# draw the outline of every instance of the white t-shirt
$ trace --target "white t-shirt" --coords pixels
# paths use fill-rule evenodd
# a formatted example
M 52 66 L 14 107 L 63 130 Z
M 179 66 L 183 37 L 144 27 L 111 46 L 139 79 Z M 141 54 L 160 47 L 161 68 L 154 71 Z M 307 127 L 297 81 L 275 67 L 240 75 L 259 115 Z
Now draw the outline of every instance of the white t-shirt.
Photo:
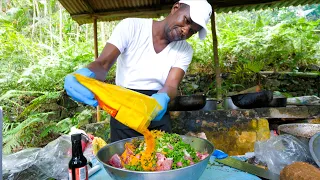
M 107 42 L 116 46 L 121 53 L 117 60 L 116 79 L 116 85 L 118 85 L 127 88 L 141 90 L 159 90 L 163 87 L 169 72 L 172 67 L 176 67 L 180 68 L 186 72 L 187 69 L 192 59 L 193 52 L 192 48 L 185 40 L 172 42 L 158 54 L 154 51 L 152 32 L 152 19 L 128 18 L 121 21 L 115 28 L 110 38 Z

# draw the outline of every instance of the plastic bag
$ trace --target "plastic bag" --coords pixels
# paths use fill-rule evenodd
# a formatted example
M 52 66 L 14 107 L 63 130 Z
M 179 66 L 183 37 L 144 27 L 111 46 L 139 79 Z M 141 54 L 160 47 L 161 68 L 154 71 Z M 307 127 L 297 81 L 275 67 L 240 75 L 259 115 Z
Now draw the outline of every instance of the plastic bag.
M 3 178 L 6 179 L 23 179 L 30 180 L 41 177 L 45 179 L 44 177 L 46 177 L 43 173 L 39 172 L 37 174 L 37 167 L 33 166 L 36 161 L 36 160 L 41 149 L 42 148 L 29 148 L 31 149 L 26 149 L 13 154 L 8 155 L 4 155 L 2 160 L 3 168 Z
M 46 145 L 45 147 L 40 150 L 39 155 L 35 164 L 38 168 L 48 176 L 57 179 L 66 179 L 68 176 L 68 170 L 67 172 L 69 162 L 72 154 L 70 153 L 71 145 L 71 141 L 70 139 L 71 137 L 67 135 L 64 135 Z
M 43 148 L 31 148 L 23 150 L 13 154 L 8 155 L 3 157 L 3 175 L 4 179 L 20 179 L 27 180 L 46 179 L 50 178 L 59 179 L 68 179 L 68 164 L 71 158 L 72 154 L 71 135 L 63 135 L 55 140 L 49 143 Z M 83 153 L 89 162 L 93 158 L 92 148 L 92 144 L 88 143 L 84 152 Z
M 284 134 L 285 135 L 273 136 L 267 141 L 259 141 L 255 143 L 255 155 L 257 160 L 267 164 L 269 170 L 276 174 L 280 174 L 280 171 L 286 166 L 298 161 L 313 163 L 313 161 L 309 151 L 308 146 L 292 135 Z

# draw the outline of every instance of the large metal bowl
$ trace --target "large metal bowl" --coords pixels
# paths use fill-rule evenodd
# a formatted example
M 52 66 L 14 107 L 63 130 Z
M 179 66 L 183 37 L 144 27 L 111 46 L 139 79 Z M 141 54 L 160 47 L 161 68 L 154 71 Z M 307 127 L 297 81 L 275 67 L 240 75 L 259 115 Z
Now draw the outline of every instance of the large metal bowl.
M 210 158 L 210 155 L 214 152 L 214 147 L 212 143 L 207 140 L 195 137 L 181 135 L 183 141 L 189 144 L 197 151 L 202 152 L 206 151 L 209 155 L 208 157 L 201 161 L 193 165 L 178 169 L 174 170 L 162 171 L 155 171 L 151 172 L 141 171 L 134 171 L 117 168 L 105 163 L 116 153 L 120 155 L 124 152 L 124 144 L 127 142 L 131 142 L 133 138 L 126 139 L 109 144 L 98 151 L 97 155 L 97 159 L 102 163 L 105 169 L 112 178 L 116 180 L 196 180 L 200 178 L 206 167 Z M 143 139 L 143 137 L 138 137 L 139 139 Z
M 293 123 L 289 124 L 283 124 L 278 126 L 279 135 L 280 134 L 289 134 L 294 136 L 301 140 L 303 142 L 307 144 L 308 144 L 311 137 L 317 133 L 320 132 L 320 124 L 299 123 L 298 123 Z
M 310 152 L 314 160 L 319 167 L 320 167 L 320 132 L 319 132 L 313 136 L 312 137 L 309 142 L 309 146 Z

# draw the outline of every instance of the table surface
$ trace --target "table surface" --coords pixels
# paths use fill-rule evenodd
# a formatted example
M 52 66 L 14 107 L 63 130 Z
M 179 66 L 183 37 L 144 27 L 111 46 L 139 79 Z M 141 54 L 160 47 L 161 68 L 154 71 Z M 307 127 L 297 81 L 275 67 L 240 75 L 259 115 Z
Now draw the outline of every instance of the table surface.
M 200 180 L 213 180 L 211 179 L 218 180 L 260 180 L 260 178 L 254 175 L 226 166 L 225 166 L 214 161 L 214 156 L 211 156 L 210 161 L 207 166 L 204 172 L 199 179 Z M 101 169 L 94 174 L 89 177 L 89 180 L 112 180 L 112 179 L 107 172 L 103 167 L 103 166 L 98 160 L 94 159 L 92 161 L 93 165 L 99 164 L 101 165 Z

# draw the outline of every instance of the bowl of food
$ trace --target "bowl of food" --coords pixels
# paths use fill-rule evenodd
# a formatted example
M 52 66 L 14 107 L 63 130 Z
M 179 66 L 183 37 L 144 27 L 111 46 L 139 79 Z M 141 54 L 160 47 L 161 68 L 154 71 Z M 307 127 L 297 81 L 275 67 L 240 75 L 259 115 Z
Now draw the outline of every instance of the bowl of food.
M 196 137 L 165 133 L 160 131 L 152 132 L 155 139 L 155 148 L 151 155 L 147 157 L 144 153 L 146 150 L 146 144 L 143 137 L 139 137 L 126 139 L 109 144 L 98 151 L 97 158 L 103 165 L 105 169 L 112 178 L 118 180 L 118 179 L 125 180 L 147 180 L 151 179 L 155 180 L 159 179 L 164 180 L 195 180 L 200 178 L 206 167 L 210 158 L 210 155 L 214 152 L 214 147 L 212 143 L 205 139 Z

